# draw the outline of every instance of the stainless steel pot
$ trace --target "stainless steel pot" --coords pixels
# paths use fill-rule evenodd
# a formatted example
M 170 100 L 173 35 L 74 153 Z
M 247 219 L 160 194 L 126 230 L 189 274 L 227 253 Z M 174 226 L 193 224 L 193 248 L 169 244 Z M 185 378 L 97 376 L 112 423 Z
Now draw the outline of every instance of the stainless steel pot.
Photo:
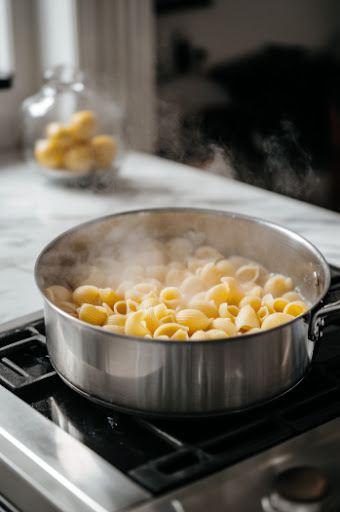
M 284 228 L 266 221 L 231 213 L 199 209 L 174 209 L 136 211 L 100 218 L 70 230 L 58 237 L 45 248 L 37 260 L 35 271 L 36 281 L 44 299 L 48 351 L 54 367 L 65 382 L 83 395 L 102 404 L 126 411 L 145 414 L 183 416 L 218 414 L 246 408 L 273 399 L 291 388 L 303 378 L 311 362 L 323 315 L 321 308 L 312 318 L 312 312 L 327 292 L 330 281 L 330 272 L 327 262 L 316 248 L 302 237 Z M 185 236 L 196 231 L 204 234 L 206 243 L 215 247 L 227 256 L 237 254 L 261 263 L 268 269 L 291 277 L 311 307 L 307 312 L 288 323 L 265 332 L 247 336 L 198 342 L 153 340 L 112 333 L 69 316 L 48 300 L 44 292 L 47 287 L 56 284 L 70 285 L 81 265 L 88 257 L 100 255 L 104 248 L 115 251 L 135 240 L 142 244 L 147 237 L 165 239 L 174 236 Z M 308 335 L 312 327 L 314 335 Z

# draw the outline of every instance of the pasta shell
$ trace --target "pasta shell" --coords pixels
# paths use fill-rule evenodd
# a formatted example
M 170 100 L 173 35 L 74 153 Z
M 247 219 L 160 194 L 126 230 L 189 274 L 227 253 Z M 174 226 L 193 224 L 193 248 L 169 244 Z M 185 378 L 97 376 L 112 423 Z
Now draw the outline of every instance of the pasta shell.
M 154 333 L 154 337 L 158 337 L 164 335 L 168 336 L 170 339 L 178 330 L 182 330 L 186 331 L 189 330 L 185 328 L 185 326 L 180 325 L 177 323 L 165 323 L 167 324 L 163 324 L 159 327 L 158 327 Z
M 263 288 L 261 286 L 257 285 L 253 288 L 249 290 L 249 294 L 252 296 L 255 296 L 260 298 L 263 297 L 264 293 L 263 292 Z
M 157 287 L 155 283 L 145 282 L 143 283 L 141 283 L 134 286 L 134 290 L 135 290 L 142 293 L 144 297 L 151 293 L 152 292 L 157 292 Z
M 202 291 L 192 296 L 191 299 L 192 302 L 201 301 L 206 301 L 206 291 Z
M 127 317 L 123 315 L 115 314 L 114 314 L 110 316 L 109 317 L 107 320 L 107 325 L 112 325 L 122 327 L 124 327 L 126 322 Z
M 176 307 L 181 302 L 183 297 L 181 293 L 178 288 L 174 287 L 167 287 L 162 290 L 162 292 L 161 290 L 160 297 L 162 301 L 167 307 L 172 308 Z
M 230 305 L 227 303 L 221 303 L 219 307 L 219 316 L 222 318 L 229 318 L 233 321 L 234 321 L 239 313 L 239 309 L 238 307 L 234 305 Z
M 194 301 L 189 304 L 190 308 L 192 309 L 196 309 L 200 311 L 205 314 L 208 318 L 216 318 L 218 315 L 218 309 L 214 301 L 210 300 L 211 301 Z
M 113 310 L 111 309 L 109 305 L 104 302 L 103 302 L 102 306 L 106 311 L 108 317 L 114 314 Z
M 206 330 L 207 339 L 217 339 L 222 338 L 222 339 L 227 337 L 227 335 L 225 332 L 225 331 L 217 329 L 211 329 L 207 331 Z
M 288 302 L 287 300 L 281 297 L 279 298 L 274 299 L 273 303 L 273 307 L 275 312 L 283 312 L 285 307 L 287 306 Z
M 77 310 L 77 305 L 71 302 L 66 301 L 62 301 L 55 304 L 60 308 L 60 309 L 69 314 L 75 314 Z
M 198 248 L 195 252 L 195 257 L 200 259 L 216 261 L 217 260 L 223 258 L 223 256 L 218 250 L 211 246 L 205 245 L 207 246 L 202 246 Z
M 144 298 L 144 293 L 138 291 L 134 289 L 129 289 L 125 291 L 124 296 L 125 300 L 131 300 L 136 303 L 141 303 Z
M 238 282 L 235 278 L 231 277 L 225 277 L 220 280 L 225 284 L 225 285 L 228 291 L 228 302 L 229 304 L 238 305 L 240 301 L 244 296 L 245 295 Z
M 141 302 L 140 307 L 142 309 L 148 309 L 152 307 L 156 306 L 161 303 L 160 302 L 159 300 L 155 298 L 149 297 L 150 298 L 146 298 Z
M 105 309 L 101 306 L 97 306 L 90 304 L 84 304 L 79 308 L 78 313 L 79 319 L 88 323 L 95 325 L 102 326 L 107 319 L 107 314 Z
M 72 292 L 70 291 L 66 288 L 62 286 L 58 285 L 53 285 L 46 289 L 45 293 L 47 297 L 51 302 L 55 303 L 63 301 L 64 302 L 71 302 L 72 300 Z
M 131 299 L 128 299 L 126 300 L 127 314 L 131 312 L 135 312 L 139 310 L 139 304 L 138 302 Z
M 206 294 L 206 298 L 208 301 L 213 300 L 218 308 L 221 303 L 227 302 L 229 295 L 229 289 L 224 284 L 220 284 L 215 286 L 214 286 L 208 290 Z
M 288 278 L 278 274 L 272 276 L 265 282 L 264 287 L 264 294 L 270 294 L 274 297 L 280 297 L 285 293 L 291 291 L 293 287 L 293 283 L 291 278 Z
M 176 319 L 174 314 L 170 314 L 166 316 L 161 318 L 161 320 L 162 324 L 169 323 L 173 323 L 177 320 Z
M 270 315 L 270 313 L 267 306 L 261 306 L 257 313 L 257 316 L 260 322 L 261 325 L 265 319 Z
M 206 287 L 202 280 L 195 276 L 188 276 L 183 282 L 180 288 L 182 293 L 187 296 L 192 296 L 200 292 L 205 291 Z
M 215 264 L 211 262 L 209 262 L 197 271 L 197 276 L 205 283 L 206 287 L 211 287 L 218 284 L 220 281 L 220 274 Z
M 225 336 L 236 336 L 237 334 L 237 328 L 235 324 L 228 318 L 215 318 L 211 323 L 211 325 L 212 329 L 222 331 L 224 332 Z
M 168 315 L 168 309 L 164 303 L 162 303 L 154 307 L 154 310 L 156 318 L 161 319 Z
M 174 335 L 172 335 L 170 339 L 179 340 L 188 340 L 189 338 L 188 334 L 185 330 L 181 329 L 180 329 L 176 331 Z
M 260 273 L 259 268 L 259 266 L 253 265 L 243 265 L 236 270 L 235 276 L 238 280 L 246 282 L 246 281 L 250 281 L 255 282 L 258 278 Z
M 277 326 L 284 324 L 295 318 L 294 316 L 284 313 L 274 313 L 265 318 L 265 319 L 262 324 L 261 329 L 264 330 L 270 329 Z
M 191 335 L 194 331 L 204 329 L 210 324 L 210 320 L 205 314 L 198 310 L 194 309 L 185 309 L 178 312 L 176 316 L 177 322 L 189 328 L 189 332 Z
M 261 328 L 255 327 L 256 328 L 252 328 L 245 332 L 244 333 L 245 335 L 250 334 L 258 333 L 261 332 Z
M 255 327 L 260 327 L 260 323 L 255 311 L 250 305 L 246 305 L 240 309 L 240 311 L 235 321 L 236 326 L 238 331 L 242 330 L 245 331 Z
M 289 302 L 300 301 L 301 299 L 301 295 L 298 293 L 294 291 L 289 291 L 291 292 L 287 292 L 282 295 L 282 298 L 286 299 Z
M 295 317 L 303 313 L 308 310 L 308 308 L 306 304 L 302 301 L 294 301 L 296 302 L 291 302 L 286 305 L 283 311 L 285 313 L 291 315 Z
M 99 291 L 101 301 L 106 303 L 107 304 L 112 308 L 119 298 L 115 291 L 111 288 L 100 288 Z
M 152 333 L 162 324 L 161 322 L 156 316 L 153 308 L 149 308 L 146 310 L 144 310 L 144 319 L 146 323 L 146 326 L 150 331 Z
M 261 305 L 262 305 L 261 300 L 259 297 L 248 295 L 244 296 L 239 303 L 239 307 L 241 308 L 247 305 L 250 305 L 256 312 L 260 309 Z
M 73 293 L 73 300 L 75 303 L 80 305 L 84 303 L 95 305 L 98 305 L 98 301 L 100 298 L 100 293 L 98 288 L 94 286 L 90 285 L 84 285 L 75 289 Z
M 233 264 L 227 259 L 222 259 L 216 263 L 216 266 L 218 270 L 220 277 L 234 277 L 235 273 L 235 269 Z
M 198 330 L 194 332 L 190 338 L 190 340 L 195 341 L 197 341 L 209 339 L 209 337 L 206 331 L 200 330 Z
M 273 295 L 268 293 L 263 297 L 261 302 L 262 306 L 266 306 L 267 307 L 270 314 L 274 313 L 275 312 L 274 305 L 274 299 Z
M 144 311 L 137 311 L 139 312 L 132 313 L 128 315 L 125 325 L 125 333 L 130 335 L 139 336 L 143 336 L 143 337 L 147 334 L 151 334 L 150 330 L 146 327 L 144 319 Z
M 127 302 L 124 300 L 120 300 L 116 302 L 114 306 L 114 312 L 115 314 L 126 315 L 127 313 Z

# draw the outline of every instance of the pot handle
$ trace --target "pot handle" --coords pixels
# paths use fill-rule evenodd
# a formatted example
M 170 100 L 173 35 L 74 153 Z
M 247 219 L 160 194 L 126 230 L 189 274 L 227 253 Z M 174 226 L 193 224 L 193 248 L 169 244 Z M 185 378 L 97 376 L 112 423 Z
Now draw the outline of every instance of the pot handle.
M 313 341 L 318 341 L 323 335 L 323 329 L 328 321 L 337 317 L 340 317 L 340 300 L 329 303 L 320 308 L 316 313 L 312 316 L 310 324 L 310 339 Z

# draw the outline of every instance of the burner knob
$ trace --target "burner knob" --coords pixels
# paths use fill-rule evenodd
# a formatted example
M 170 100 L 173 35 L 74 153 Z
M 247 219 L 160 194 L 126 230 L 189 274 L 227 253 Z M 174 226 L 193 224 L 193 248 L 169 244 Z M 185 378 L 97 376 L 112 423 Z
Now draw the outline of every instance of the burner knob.
M 268 499 L 264 499 L 263 504 L 264 510 L 275 512 L 320 512 L 322 509 L 322 503 L 327 493 L 328 487 L 327 481 L 324 475 L 318 470 L 311 467 L 302 467 L 289 468 L 276 476 L 274 483 L 273 489 Z

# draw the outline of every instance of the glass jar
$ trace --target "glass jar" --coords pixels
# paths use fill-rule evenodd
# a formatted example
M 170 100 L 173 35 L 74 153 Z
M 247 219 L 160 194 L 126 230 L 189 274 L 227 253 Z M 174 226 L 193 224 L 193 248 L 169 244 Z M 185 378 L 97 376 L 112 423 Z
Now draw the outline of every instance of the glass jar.
M 45 72 L 43 85 L 39 92 L 24 101 L 21 108 L 22 128 L 24 154 L 29 164 L 49 177 L 64 180 L 75 179 L 115 173 L 120 166 L 127 148 L 123 110 L 122 105 L 113 100 L 114 84 L 112 80 L 102 75 L 91 83 L 81 72 L 71 67 L 58 66 Z

